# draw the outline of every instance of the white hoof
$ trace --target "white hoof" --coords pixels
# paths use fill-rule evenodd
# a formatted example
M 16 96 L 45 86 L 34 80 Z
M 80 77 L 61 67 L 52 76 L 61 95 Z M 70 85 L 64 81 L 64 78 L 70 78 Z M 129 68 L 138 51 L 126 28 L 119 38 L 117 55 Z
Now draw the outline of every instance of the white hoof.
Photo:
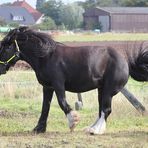
M 106 127 L 106 122 L 104 118 L 104 114 L 105 113 L 101 112 L 101 117 L 99 119 L 98 118 L 94 124 L 85 130 L 87 133 L 95 135 L 99 134 L 100 135 L 105 133 Z
M 89 133 L 93 135 L 101 135 L 105 133 L 105 128 L 103 128 L 99 130 L 96 129 L 92 127 L 89 129 Z

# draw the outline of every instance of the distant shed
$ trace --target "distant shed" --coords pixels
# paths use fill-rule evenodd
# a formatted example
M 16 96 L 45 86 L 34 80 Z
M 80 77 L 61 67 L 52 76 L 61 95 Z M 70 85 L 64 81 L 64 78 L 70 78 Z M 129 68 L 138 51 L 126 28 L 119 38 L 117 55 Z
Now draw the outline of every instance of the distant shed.
M 122 32 L 148 32 L 148 7 L 95 7 L 97 8 L 92 8 L 85 11 L 83 14 L 85 29 L 88 30 L 92 29 L 95 25 L 96 27 L 97 30 L 97 25 L 100 23 L 102 27 L 102 31 L 105 32 L 111 31 Z

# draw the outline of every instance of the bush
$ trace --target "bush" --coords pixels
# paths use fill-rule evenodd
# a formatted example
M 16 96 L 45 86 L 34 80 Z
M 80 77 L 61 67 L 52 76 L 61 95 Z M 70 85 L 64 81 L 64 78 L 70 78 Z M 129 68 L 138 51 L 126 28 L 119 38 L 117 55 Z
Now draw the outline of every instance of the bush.
M 6 26 L 6 24 L 5 20 L 1 17 L 0 18 L 0 26 Z
M 10 27 L 14 27 L 15 28 L 19 27 L 19 24 L 16 22 L 12 22 L 8 24 Z
M 56 24 L 55 24 L 54 20 L 49 17 L 44 18 L 44 21 L 40 24 L 34 25 L 33 27 L 34 29 L 47 30 L 53 30 L 57 28 Z

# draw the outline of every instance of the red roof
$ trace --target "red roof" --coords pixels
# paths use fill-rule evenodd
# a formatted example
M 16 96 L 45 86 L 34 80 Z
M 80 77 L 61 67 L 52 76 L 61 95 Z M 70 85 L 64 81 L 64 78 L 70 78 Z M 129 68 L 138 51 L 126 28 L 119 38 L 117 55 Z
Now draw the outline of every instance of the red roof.
M 12 6 L 19 6 L 24 8 L 28 10 L 29 12 L 30 13 L 31 13 L 35 20 L 36 22 L 42 15 L 42 13 L 41 13 L 28 4 L 25 0 L 21 1 L 18 0 L 16 1 L 13 3 L 12 2 Z

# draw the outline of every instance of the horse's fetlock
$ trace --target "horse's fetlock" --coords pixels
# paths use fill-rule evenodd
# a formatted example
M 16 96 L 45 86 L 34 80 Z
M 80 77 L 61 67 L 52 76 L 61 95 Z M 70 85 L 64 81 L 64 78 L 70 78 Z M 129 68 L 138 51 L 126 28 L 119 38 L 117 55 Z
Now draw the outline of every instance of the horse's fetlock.
M 107 108 L 103 110 L 103 111 L 105 115 L 105 119 L 107 119 L 107 118 L 110 114 L 112 111 L 112 109 L 111 108 Z

